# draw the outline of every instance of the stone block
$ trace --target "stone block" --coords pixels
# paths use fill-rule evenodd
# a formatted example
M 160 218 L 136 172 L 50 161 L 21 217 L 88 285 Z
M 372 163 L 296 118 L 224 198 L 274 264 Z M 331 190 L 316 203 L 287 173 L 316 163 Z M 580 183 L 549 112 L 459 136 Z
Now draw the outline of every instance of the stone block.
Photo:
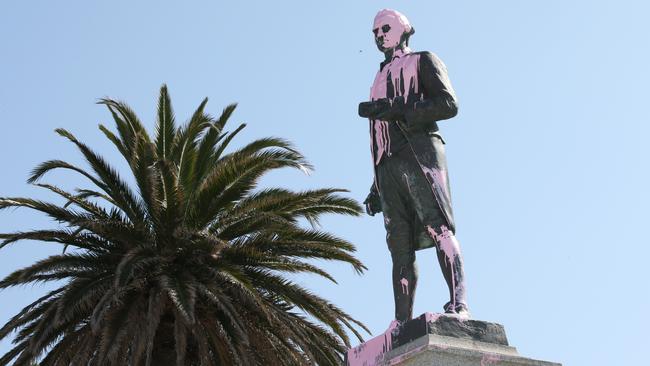
M 557 363 L 530 359 L 520 356 L 515 348 L 509 345 L 503 326 L 495 323 L 465 319 L 450 315 L 426 313 L 398 327 L 394 322 L 385 333 L 347 351 L 345 362 L 347 366 L 491 366 L 562 366 Z

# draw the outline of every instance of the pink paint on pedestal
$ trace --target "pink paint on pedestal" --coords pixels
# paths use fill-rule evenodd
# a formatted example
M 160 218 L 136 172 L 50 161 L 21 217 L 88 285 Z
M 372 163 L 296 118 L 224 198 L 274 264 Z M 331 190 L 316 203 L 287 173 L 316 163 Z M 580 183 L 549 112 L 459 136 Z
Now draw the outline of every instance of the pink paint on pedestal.
M 428 312 L 424 314 L 425 316 L 426 323 L 435 322 L 444 314 L 436 313 L 430 313 Z
M 502 360 L 502 357 L 496 354 L 486 354 L 482 357 L 480 366 L 486 366 L 497 365 L 498 362 Z
M 398 327 L 399 323 L 395 320 L 393 320 L 386 331 L 381 335 L 371 339 L 354 348 L 348 349 L 347 354 L 348 366 L 378 366 L 382 364 L 384 355 L 386 353 L 392 349 L 392 332 Z
M 428 345 L 422 345 L 407 352 L 399 356 L 389 360 L 387 363 L 388 366 L 392 366 L 397 365 L 403 361 L 409 358 L 413 355 L 416 354 L 425 349 L 428 348 Z
M 394 359 L 388 360 L 385 359 L 385 354 L 392 350 L 392 333 L 398 330 L 398 322 L 394 319 L 388 328 L 383 334 L 372 339 L 358 346 L 347 351 L 347 366 L 373 366 L 394 365 L 409 357 L 412 354 L 416 353 L 425 346 L 415 349 Z M 447 316 L 446 314 L 432 313 L 423 314 L 427 323 L 436 322 L 442 316 Z M 444 350 L 445 346 L 435 346 Z
M 388 366 L 392 366 L 397 365 L 414 355 L 422 351 L 422 350 L 434 348 L 433 349 L 445 350 L 449 348 L 448 346 L 440 345 L 432 345 L 426 344 L 415 348 L 399 356 L 389 360 L 387 364 Z

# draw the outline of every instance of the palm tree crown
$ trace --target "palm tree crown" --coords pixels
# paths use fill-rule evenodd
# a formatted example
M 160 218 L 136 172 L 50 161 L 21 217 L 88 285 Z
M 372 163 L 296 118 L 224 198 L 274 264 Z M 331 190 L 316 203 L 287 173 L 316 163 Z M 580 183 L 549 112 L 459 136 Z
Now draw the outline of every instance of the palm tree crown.
M 343 190 L 331 188 L 296 192 L 280 188 L 256 189 L 259 177 L 272 170 L 289 166 L 307 171 L 312 167 L 285 139 L 261 138 L 229 153 L 225 150 L 244 124 L 229 133 L 223 130 L 236 105 L 227 106 L 218 119 L 204 113 L 205 98 L 186 124 L 177 128 L 166 86 L 160 90 L 155 138 L 151 138 L 136 115 L 126 104 L 110 99 L 100 99 L 115 119 L 116 134 L 100 124 L 99 128 L 127 161 L 136 185 L 128 185 L 108 162 L 65 129 L 55 131 L 78 147 L 91 169 L 84 169 L 61 160 L 48 160 L 35 168 L 28 181 L 63 197 L 67 203 L 59 205 L 28 198 L 0 197 L 0 209 L 23 207 L 38 211 L 61 223 L 58 228 L 0 234 L 0 248 L 23 239 L 62 244 L 63 252 L 16 271 L 0 281 L 0 289 L 23 284 L 54 281 L 61 286 L 25 307 L 0 329 L 0 340 L 15 332 L 14 347 L 0 359 L 0 365 L 30 365 L 37 361 L 44 365 L 337 365 L 349 343 L 345 328 L 361 338 L 355 327 L 366 328 L 336 306 L 286 278 L 286 274 L 308 272 L 335 281 L 327 272 L 310 262 L 313 258 L 347 262 L 360 274 L 366 267 L 352 255 L 355 246 L 340 238 L 300 223 L 303 218 L 314 224 L 325 212 L 357 216 L 361 209 L 355 201 L 339 195 Z M 93 187 L 68 192 L 54 185 L 40 183 L 45 174 L 56 169 L 72 170 L 91 182 Z

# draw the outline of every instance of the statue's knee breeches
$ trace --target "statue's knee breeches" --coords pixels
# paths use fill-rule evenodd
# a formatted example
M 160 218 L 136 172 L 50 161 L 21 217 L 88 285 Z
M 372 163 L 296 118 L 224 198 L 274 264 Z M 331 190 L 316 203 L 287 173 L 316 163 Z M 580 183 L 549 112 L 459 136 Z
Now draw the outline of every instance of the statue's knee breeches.
M 398 219 L 390 219 L 389 217 L 385 217 L 385 221 L 390 221 L 385 225 L 386 229 L 386 239 L 387 245 L 392 257 L 393 263 L 406 266 L 412 265 L 415 261 L 415 251 L 413 245 L 412 230 L 412 224 Z

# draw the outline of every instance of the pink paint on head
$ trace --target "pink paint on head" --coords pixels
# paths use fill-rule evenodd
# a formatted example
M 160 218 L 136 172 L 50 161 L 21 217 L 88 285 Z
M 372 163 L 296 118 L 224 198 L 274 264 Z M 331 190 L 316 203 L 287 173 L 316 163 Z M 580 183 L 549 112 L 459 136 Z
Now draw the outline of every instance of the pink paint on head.
M 392 59 L 378 71 L 371 89 L 370 97 L 372 101 L 388 97 L 387 92 L 387 87 L 389 80 L 394 86 L 395 94 L 390 97 L 402 96 L 406 99 L 411 91 L 418 92 L 418 80 L 417 75 L 419 63 L 419 55 L 413 54 L 409 48 L 399 44 L 404 33 L 410 33 L 413 29 L 409 21 L 403 14 L 391 9 L 383 9 L 378 12 L 374 19 L 373 28 L 376 42 L 380 42 L 385 53 L 392 49 Z M 390 148 L 389 121 L 371 120 L 371 141 L 374 161 L 377 166 L 384 156 L 390 156 Z M 404 85 L 403 92 L 398 86 Z
M 399 45 L 403 34 L 406 33 L 411 32 L 412 27 L 406 16 L 396 10 L 388 9 L 382 9 L 375 16 L 373 24 L 373 30 L 376 38 L 384 36 L 382 46 L 385 49 L 393 49 Z M 389 26 L 384 28 L 385 25 Z
M 407 295 L 409 294 L 408 286 L 409 282 L 406 278 L 402 278 L 400 281 L 402 289 L 402 292 Z
M 497 365 L 498 362 L 502 360 L 502 356 L 495 354 L 484 354 L 481 360 L 480 366 L 486 366 Z

